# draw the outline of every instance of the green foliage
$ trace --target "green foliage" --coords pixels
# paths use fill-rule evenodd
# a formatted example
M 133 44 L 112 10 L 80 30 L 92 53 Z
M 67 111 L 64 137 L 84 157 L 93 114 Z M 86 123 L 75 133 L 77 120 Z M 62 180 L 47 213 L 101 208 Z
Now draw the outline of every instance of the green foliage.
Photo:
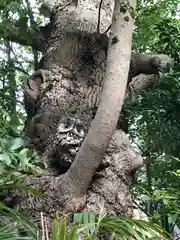
M 0 239 L 5 240 L 5 239 L 14 240 L 26 239 L 37 240 L 39 235 L 40 235 L 40 231 L 34 223 L 33 223 L 27 218 L 22 214 L 16 210 L 8 208 L 4 204 L 0 203 L 0 212 L 1 216 L 0 225 Z
M 101 230 L 110 232 L 111 239 L 121 239 L 126 240 L 135 239 L 139 240 L 150 239 L 159 239 L 159 236 L 162 235 L 164 240 L 169 239 L 169 234 L 156 224 L 149 223 L 144 221 L 139 221 L 125 218 L 115 217 L 98 216 L 92 213 L 84 212 L 86 213 L 76 213 L 73 217 L 73 221 L 70 227 L 68 225 L 67 217 L 63 217 L 54 219 L 52 223 L 52 234 L 51 239 L 54 240 L 98 240 L 101 233 Z M 46 227 L 46 220 L 41 214 L 41 219 L 42 231 L 34 224 L 31 222 L 23 215 L 17 211 L 9 208 L 2 204 L 0 204 L 0 211 L 3 215 L 3 220 L 6 221 L 6 226 L 2 226 L 2 221 L 0 221 L 0 239 L 20 239 L 43 240 L 49 240 L 49 234 Z M 11 219 L 11 221 L 7 221 L 7 219 Z
M 39 13 L 45 17 L 50 17 L 50 12 L 48 7 L 44 4 L 42 4 L 39 9 Z
M 160 77 L 158 82 L 152 89 L 146 90 L 141 92 L 141 94 L 136 96 L 136 101 L 132 104 L 127 102 L 127 107 L 129 112 L 133 112 L 130 117 L 131 124 L 133 125 L 131 132 L 131 136 L 138 136 L 138 141 L 140 144 L 144 154 L 148 152 L 150 148 L 152 153 L 156 153 L 161 154 L 165 153 L 169 155 L 175 156 L 179 156 L 180 153 L 179 150 L 180 137 L 179 132 L 179 111 L 180 97 L 179 99 L 180 83 L 179 79 L 180 77 L 180 72 L 171 71 L 170 73 L 164 74 Z M 134 128 L 134 124 L 136 125 Z
M 169 54 L 169 52 L 162 52 L 162 46 L 169 44 L 174 44 L 174 42 L 168 41 L 169 37 L 165 39 L 164 38 L 165 42 L 159 41 L 161 37 L 166 35 L 171 36 L 171 32 L 175 33 L 174 34 L 174 38 L 178 41 L 179 25 L 179 21 L 174 17 L 176 16 L 179 2 L 179 0 L 160 0 L 155 2 L 149 0 L 145 2 L 138 5 L 137 12 L 138 12 L 136 20 L 136 28 L 133 34 L 133 48 L 138 52 L 145 52 L 147 51 L 159 53 Z M 169 29 L 170 25 L 167 25 L 166 22 L 167 20 L 171 22 L 171 26 L 175 27 L 178 31 L 174 32 L 174 31 Z M 176 21 L 177 25 L 176 26 L 172 23 Z M 171 57 L 171 52 L 170 55 Z
M 40 172 L 40 167 L 38 166 L 38 162 L 34 153 L 28 149 L 24 147 L 24 142 L 20 135 L 17 125 L 11 125 L 12 121 L 13 120 L 8 118 L 10 117 L 2 111 L 0 111 L 0 127 L 1 125 L 0 132 L 0 165 L 2 170 L 2 165 L 5 170 L 17 170 L 22 173 L 29 172 Z
M 168 1 L 162 0 L 154 2 L 149 0 L 142 3 L 137 7 L 136 27 L 133 36 L 133 47 L 135 51 L 143 53 L 148 52 L 168 54 L 174 59 L 174 68 L 168 73 L 159 74 L 158 80 L 155 86 L 148 90 L 142 91 L 136 95 L 133 103 L 126 100 L 126 109 L 130 127 L 129 134 L 145 159 L 146 165 L 139 171 L 134 188 L 135 199 L 144 211 L 149 217 L 153 221 L 160 224 L 169 231 L 172 232 L 171 224 L 180 223 L 178 218 L 179 212 L 180 189 L 179 180 L 177 179 L 180 167 L 180 163 L 176 159 L 180 157 L 179 113 L 180 89 L 180 37 L 180 22 L 177 13 L 179 1 Z
M 0 10 L 6 11 L 2 13 L 6 14 L 4 13 L 6 13 L 7 10 L 7 12 L 11 10 L 11 12 L 12 12 L 16 11 L 15 12 L 20 8 L 20 4 L 23 2 L 20 0 L 15 0 L 17 1 L 9 0 L 1 0 L 0 3 Z
M 110 239 L 125 239 L 123 240 L 130 239 L 135 239 L 139 240 L 150 239 L 159 239 L 159 236 L 162 235 L 164 239 L 169 239 L 169 234 L 163 230 L 160 226 L 150 223 L 144 221 L 140 221 L 124 218 L 117 217 L 97 216 L 92 213 L 85 212 L 83 213 L 78 213 L 74 214 L 73 221 L 71 228 L 68 230 L 66 217 L 62 217 L 61 219 L 54 219 L 52 225 L 52 240 L 75 240 L 80 239 L 85 240 L 98 240 L 101 230 L 109 231 L 111 236 Z M 45 232 L 43 235 L 46 236 Z
M 19 137 L 14 137 L 8 134 L 9 128 L 7 120 L 5 125 L 4 123 L 4 127 L 0 133 L 0 216 L 1 214 L 0 223 L 0 239 L 25 239 L 19 237 L 19 232 L 18 234 L 17 228 L 22 227 L 27 233 L 26 235 L 31 237 L 26 239 L 31 239 L 32 233 L 27 232 L 31 229 L 25 229 L 33 224 L 20 213 L 12 209 L 7 208 L 1 201 L 5 201 L 3 200 L 10 195 L 8 194 L 11 193 L 15 190 L 19 192 L 23 192 L 26 194 L 30 194 L 42 197 L 41 193 L 38 189 L 27 187 L 24 184 L 25 172 L 33 172 L 40 173 L 40 169 L 37 164 L 35 160 L 32 155 L 27 148 L 23 148 L 23 140 Z M 7 222 L 7 225 L 3 220 L 4 218 Z
M 153 47 L 154 51 L 165 52 L 171 56 L 175 61 L 176 62 L 178 62 L 180 58 L 179 52 L 178 52 L 180 49 L 180 40 L 178 36 L 178 35 L 180 31 L 180 23 L 178 19 L 170 18 L 167 17 L 167 18 L 162 19 L 159 23 L 158 22 L 154 28 L 154 30 L 156 30 L 158 38 L 157 36 L 156 41 Z

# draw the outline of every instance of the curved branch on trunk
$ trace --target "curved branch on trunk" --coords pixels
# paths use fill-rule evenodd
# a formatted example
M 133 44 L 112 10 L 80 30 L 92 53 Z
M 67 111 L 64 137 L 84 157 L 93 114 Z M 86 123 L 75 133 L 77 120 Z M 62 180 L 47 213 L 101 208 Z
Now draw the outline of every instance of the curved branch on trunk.
M 146 75 L 153 74 L 158 74 L 159 71 L 168 71 L 172 65 L 173 63 L 172 59 L 168 56 L 163 54 L 140 54 L 132 53 L 131 57 L 130 70 L 129 76 L 130 78 L 131 79 L 136 76 L 140 74 L 148 74 Z
M 67 192 L 67 184 L 68 186 L 68 195 L 73 193 L 76 196 L 85 194 L 91 180 L 102 160 L 118 121 L 120 112 L 123 104 L 126 87 L 131 54 L 132 33 L 133 27 L 133 20 L 129 13 L 124 14 L 120 10 L 123 5 L 117 0 L 115 3 L 113 18 L 112 23 L 106 67 L 103 90 L 99 106 L 94 119 L 91 125 L 87 135 L 72 164 L 62 181 L 61 180 L 60 188 L 62 192 Z M 121 63 L 119 68 L 116 64 L 117 61 Z M 125 14 L 128 18 L 128 21 L 125 20 Z M 120 78 L 122 82 L 118 82 Z

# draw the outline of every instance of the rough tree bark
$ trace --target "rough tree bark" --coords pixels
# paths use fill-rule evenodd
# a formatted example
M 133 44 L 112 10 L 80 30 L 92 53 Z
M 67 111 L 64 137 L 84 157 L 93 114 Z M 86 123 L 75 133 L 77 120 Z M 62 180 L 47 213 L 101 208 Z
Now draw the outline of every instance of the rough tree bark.
M 111 139 L 107 148 L 108 138 L 101 154 L 105 153 L 101 164 L 95 162 L 95 166 L 86 164 L 80 164 L 76 176 L 72 176 L 75 186 L 72 190 L 72 178 L 69 187 L 63 184 L 62 174 L 66 173 L 65 177 L 72 175 L 72 168 L 77 167 L 73 162 L 80 147 L 86 136 L 99 104 L 105 74 L 108 37 L 101 33 L 96 33 L 99 1 L 78 1 L 78 6 L 71 4 L 66 8 L 62 8 L 66 1 L 51 1 L 47 1 L 53 13 L 52 27 L 47 44 L 43 42 L 40 47 L 39 40 L 42 36 L 38 38 L 35 46 L 43 51 L 43 56 L 40 62 L 41 69 L 27 79 L 24 90 L 25 104 L 27 115 L 25 134 L 28 139 L 28 146 L 35 148 L 39 156 L 47 165 L 44 175 L 39 177 L 33 176 L 27 177 L 27 185 L 39 187 L 44 191 L 44 198 L 40 199 L 35 197 L 23 200 L 20 206 L 33 218 L 37 218 L 41 210 L 45 213 L 50 222 L 52 217 L 67 211 L 92 211 L 99 213 L 102 202 L 104 206 L 104 211 L 109 214 L 132 216 L 132 199 L 129 191 L 132 181 L 132 173 L 142 165 L 142 157 L 134 151 L 125 133 L 121 130 L 115 130 L 111 138 L 111 133 L 107 133 Z M 166 56 L 142 56 L 132 54 L 128 81 L 134 90 L 138 89 L 136 83 L 131 82 L 132 78 L 141 73 L 150 74 L 156 74 L 161 69 L 166 69 L 171 60 Z M 104 0 L 102 4 L 100 28 L 103 33 L 111 23 L 113 4 L 111 0 Z M 69 202 L 66 194 L 62 195 L 62 186 L 72 191 L 75 199 Z M 124 91 L 122 87 L 119 97 L 119 104 L 116 111 L 116 115 L 120 112 Z M 128 63 L 121 63 L 117 68 L 127 64 L 121 68 L 127 71 L 123 76 L 124 84 L 128 70 Z M 85 181 L 79 177 L 88 175 L 87 168 L 91 176 Z M 96 144 L 100 144 L 97 133 L 94 139 Z M 131 16 L 126 17 L 127 24 L 131 22 Z M 90 180 L 90 184 L 85 197 L 84 193 Z M 103 131 L 107 132 L 104 125 L 109 123 L 103 123 Z M 81 179 L 80 188 L 76 187 Z M 127 52 L 127 62 L 130 60 Z M 80 191 L 84 183 L 83 192 Z M 126 36 L 122 36 L 124 42 Z M 114 101 L 112 95 L 110 100 Z M 107 114 L 106 109 L 102 110 Z
M 110 30 L 109 46 L 106 64 L 106 69 L 103 84 L 102 94 L 97 111 L 87 134 L 71 166 L 61 181 L 61 193 L 69 195 L 78 196 L 82 194 L 84 195 L 104 155 L 117 124 L 124 98 L 127 82 L 131 52 L 132 35 L 133 25 L 133 20 L 128 11 L 128 4 L 126 7 L 124 2 L 115 1 L 114 13 L 113 14 L 112 26 Z M 127 12 L 125 15 L 121 8 L 127 8 Z M 116 61 L 120 62 L 119 66 L 116 66 Z M 128 21 L 124 19 L 128 17 Z

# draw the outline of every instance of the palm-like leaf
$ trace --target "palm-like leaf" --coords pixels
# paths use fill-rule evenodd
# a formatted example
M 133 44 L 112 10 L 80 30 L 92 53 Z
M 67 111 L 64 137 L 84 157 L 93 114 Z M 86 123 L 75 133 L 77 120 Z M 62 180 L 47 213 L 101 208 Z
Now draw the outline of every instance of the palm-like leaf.
M 105 229 L 109 230 L 113 233 L 115 233 L 116 237 L 127 239 L 138 239 L 136 240 L 153 239 L 151 238 L 158 239 L 162 235 L 164 240 L 169 239 L 170 239 L 170 235 L 162 228 L 158 225 L 153 223 L 140 220 L 134 220 L 122 217 L 108 217 L 106 216 L 102 217 L 100 221 L 98 221 L 99 217 L 94 215 L 94 217 L 93 218 L 93 213 L 83 213 L 79 214 L 76 214 L 76 216 L 74 219 L 75 222 L 79 222 L 81 224 L 80 229 L 80 230 L 88 235 L 94 237 L 91 239 L 95 239 L 96 235 L 92 233 L 96 233 L 99 228 L 99 227 L 103 227 Z M 92 228 L 93 226 L 93 230 L 92 232 Z
M 37 240 L 38 231 L 40 231 L 34 223 L 30 221 L 27 217 L 16 210 L 6 207 L 4 204 L 0 203 L 0 212 L 1 216 L 7 217 L 9 223 L 7 227 L 2 227 L 2 232 L 0 233 L 4 233 L 7 232 L 7 235 L 8 233 L 10 238 L 11 234 L 13 235 L 13 238 L 10 239 L 15 239 L 14 230 L 11 230 L 11 228 L 16 230 L 17 239 L 20 239 L 17 229 L 22 229 L 22 231 L 26 233 L 26 236 L 33 240 Z M 14 227 L 15 224 L 16 226 L 16 228 L 12 228 Z M 11 223 L 10 221 L 11 218 Z M 3 238 L 6 239 L 8 238 Z
M 170 235 L 162 228 L 159 225 L 148 222 L 141 220 L 134 220 L 126 218 L 114 217 L 104 217 L 101 222 L 101 226 L 114 232 L 117 236 L 122 237 L 128 237 L 129 240 L 131 236 L 131 239 L 143 240 L 146 239 L 150 239 L 155 236 L 158 240 L 161 235 L 163 235 L 163 240 L 170 239 Z
M 148 239 L 159 239 L 162 234 L 164 240 L 170 239 L 170 235 L 163 230 L 159 225 L 140 220 L 134 220 L 126 218 L 114 217 L 106 217 L 108 216 L 100 217 L 94 214 L 85 212 L 86 213 L 76 213 L 74 216 L 74 220 L 73 225 L 70 230 L 68 230 L 66 216 L 59 219 L 54 219 L 52 225 L 52 240 L 98 240 L 97 233 L 100 227 L 104 229 L 109 231 L 113 233 L 116 239 L 128 240 L 131 239 L 141 240 Z M 43 240 L 50 240 L 47 233 L 40 234 L 40 230 L 27 218 L 22 214 L 13 209 L 9 209 L 1 203 L 0 206 L 0 211 L 3 215 L 9 217 L 14 221 L 5 227 L 0 227 L 0 239 L 16 240 L 20 239 Z M 27 237 L 20 237 L 17 230 L 20 226 L 25 232 Z M 37 236 L 39 231 L 39 237 Z

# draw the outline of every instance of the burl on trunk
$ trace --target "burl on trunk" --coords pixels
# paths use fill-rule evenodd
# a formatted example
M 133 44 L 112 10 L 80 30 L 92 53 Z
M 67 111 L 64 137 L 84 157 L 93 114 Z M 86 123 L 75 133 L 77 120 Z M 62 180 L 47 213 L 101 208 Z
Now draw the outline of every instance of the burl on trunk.
M 100 165 L 95 162 L 94 166 L 88 162 L 78 165 L 77 177 L 71 169 L 73 161 L 87 134 L 98 108 L 101 96 L 105 74 L 108 45 L 108 34 L 103 34 L 111 23 L 113 6 L 112 1 L 108 0 L 102 2 L 100 28 L 102 33 L 96 32 L 97 24 L 99 0 L 92 1 L 79 1 L 77 6 L 72 4 L 64 8 L 62 1 L 50 1 L 49 6 L 53 12 L 52 23 L 53 27 L 45 48 L 43 50 L 43 56 L 40 62 L 39 70 L 27 79 L 24 90 L 25 104 L 27 118 L 25 134 L 27 139 L 27 145 L 35 149 L 41 159 L 47 166 L 43 176 L 29 176 L 26 183 L 31 186 L 40 187 L 44 193 L 44 197 L 27 199 L 21 203 L 27 213 L 36 218 L 42 210 L 50 220 L 57 213 L 61 214 L 66 211 L 93 211 L 98 214 L 103 203 L 104 211 L 109 214 L 132 216 L 132 201 L 129 189 L 132 183 L 132 175 L 142 164 L 142 158 L 132 147 L 126 134 L 121 130 L 115 129 Z M 128 76 L 129 65 L 122 63 L 122 68 L 126 70 L 123 78 L 130 83 L 132 78 L 142 73 L 147 74 L 157 74 L 160 69 L 165 69 L 171 60 L 166 56 L 162 55 L 143 56 L 131 53 L 130 71 Z M 131 48 L 131 33 L 121 31 L 122 37 L 120 41 L 126 41 L 130 38 L 128 43 L 123 43 L 127 50 Z M 64 191 L 69 194 L 72 189 L 75 204 L 72 200 L 67 207 L 68 198 L 67 194 L 63 195 Z M 81 177 L 93 176 L 87 190 L 85 184 L 86 180 Z M 121 91 L 119 98 L 121 102 L 118 107 L 120 112 L 125 90 Z M 125 61 L 129 63 L 130 55 L 127 51 Z M 126 20 L 127 24 L 131 24 L 130 14 Z M 130 89 L 137 90 L 134 81 Z M 117 41 L 110 33 L 110 41 Z M 66 192 L 62 186 L 61 181 L 65 183 Z M 72 182 L 79 187 L 73 189 Z M 63 181 L 68 175 L 69 181 Z M 125 88 L 126 82 L 121 85 Z M 106 127 L 104 118 L 103 127 Z M 107 108 L 111 105 L 107 103 Z

